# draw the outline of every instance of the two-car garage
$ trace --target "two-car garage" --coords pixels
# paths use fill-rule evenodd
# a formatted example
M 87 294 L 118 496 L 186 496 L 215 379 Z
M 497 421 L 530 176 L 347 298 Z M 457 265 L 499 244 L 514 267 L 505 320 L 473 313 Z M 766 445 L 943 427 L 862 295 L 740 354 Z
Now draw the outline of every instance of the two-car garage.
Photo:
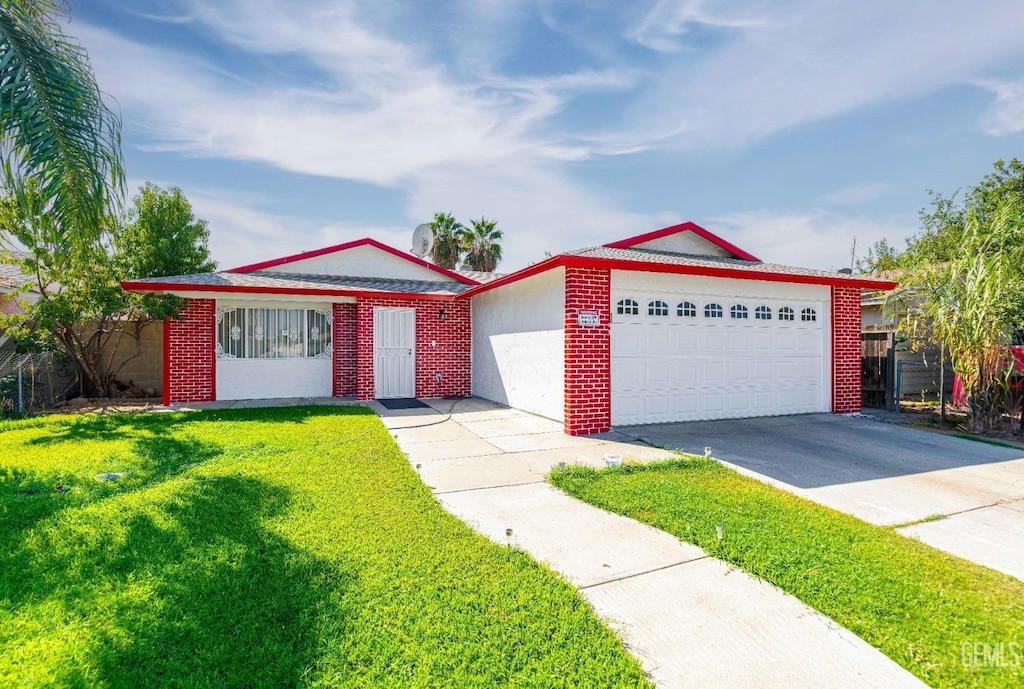
M 611 425 L 746 417 L 830 411 L 830 289 L 825 286 L 612 270 L 611 283 Z

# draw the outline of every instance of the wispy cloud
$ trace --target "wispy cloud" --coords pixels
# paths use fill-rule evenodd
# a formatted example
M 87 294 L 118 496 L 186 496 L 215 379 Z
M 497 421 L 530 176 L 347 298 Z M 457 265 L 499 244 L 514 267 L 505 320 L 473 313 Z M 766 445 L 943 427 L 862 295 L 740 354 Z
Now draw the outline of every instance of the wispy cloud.
M 662 65 L 637 103 L 632 119 L 636 127 L 661 132 L 686 123 L 676 142 L 685 147 L 734 147 L 748 145 L 773 134 L 809 122 L 839 116 L 871 104 L 916 96 L 969 79 L 991 65 L 1022 52 L 1019 27 L 1024 24 L 1024 4 L 985 0 L 966 5 L 958 0 L 894 3 L 884 0 L 805 2 L 794 0 L 766 3 L 754 0 L 730 3 L 730 14 L 724 20 L 704 13 L 700 3 L 660 2 L 645 22 L 666 28 L 657 37 L 703 23 L 736 27 L 730 35 L 699 52 L 665 53 Z M 674 11 L 678 21 L 664 21 L 659 14 Z
M 883 238 L 898 246 L 918 229 L 916 216 L 910 215 L 879 219 L 818 210 L 803 212 L 790 212 L 764 209 L 723 215 L 710 219 L 713 226 L 724 231 L 731 241 L 767 262 L 827 269 L 849 267 L 851 262 L 850 252 L 856 238 L 857 256 L 863 256 L 870 245 Z
M 754 29 L 771 23 L 765 16 L 755 16 L 755 8 L 751 7 L 711 8 L 706 0 L 659 0 L 633 30 L 628 33 L 629 37 L 648 48 L 663 52 L 676 52 L 682 48 L 685 35 L 694 28 L 700 26 L 721 29 Z
M 987 111 L 980 117 L 979 124 L 982 131 L 994 136 L 1004 136 L 1024 131 L 1024 79 L 1014 81 L 987 80 L 978 82 L 978 85 L 994 93 L 995 101 Z

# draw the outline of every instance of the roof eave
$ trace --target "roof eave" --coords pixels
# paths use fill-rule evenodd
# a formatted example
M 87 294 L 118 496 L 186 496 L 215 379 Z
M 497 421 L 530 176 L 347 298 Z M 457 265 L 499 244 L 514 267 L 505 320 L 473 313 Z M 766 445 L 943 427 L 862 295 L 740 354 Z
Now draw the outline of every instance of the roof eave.
M 240 273 L 248 273 L 288 264 L 346 250 L 363 246 L 371 246 L 391 254 L 409 262 L 426 268 L 464 284 L 476 285 L 481 283 L 468 277 L 435 265 L 414 255 L 406 253 L 371 238 L 363 238 L 340 244 L 260 262 L 229 269 L 223 272 Z
M 311 296 L 378 297 L 417 300 L 443 300 L 454 301 L 460 294 L 437 294 L 418 292 L 400 292 L 394 291 L 327 288 L 302 288 L 196 284 L 145 282 L 137 281 L 122 281 L 121 285 L 124 290 L 142 293 L 160 292 L 173 294 L 180 292 L 188 293 L 201 292 L 232 294 L 271 294 L 301 296 Z

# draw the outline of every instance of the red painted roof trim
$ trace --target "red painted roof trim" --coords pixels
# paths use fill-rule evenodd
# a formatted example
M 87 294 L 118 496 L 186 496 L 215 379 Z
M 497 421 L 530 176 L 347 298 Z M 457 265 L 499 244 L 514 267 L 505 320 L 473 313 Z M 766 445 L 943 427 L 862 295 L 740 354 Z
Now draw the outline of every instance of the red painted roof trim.
M 396 249 L 371 238 L 361 239 L 288 256 L 229 269 L 223 272 L 240 273 L 248 273 L 346 250 L 362 246 L 371 246 L 423 267 L 451 278 L 463 284 L 475 285 L 480 284 L 471 278 L 437 266 L 414 255 Z
M 746 270 L 740 268 L 695 266 L 634 261 L 622 259 L 607 259 L 568 255 L 558 255 L 491 282 L 480 284 L 458 295 L 457 299 L 467 298 L 532 276 L 559 266 L 570 267 L 584 267 L 648 272 L 697 275 L 762 281 L 828 285 L 887 290 L 895 288 L 898 283 L 874 278 L 848 278 Z
M 259 287 L 232 285 L 194 285 L 174 283 L 124 281 L 120 283 L 123 289 L 130 291 L 149 292 L 195 292 L 273 294 L 311 296 L 337 296 L 398 298 L 420 300 L 453 301 L 457 295 L 436 295 L 416 293 L 364 290 L 328 289 L 312 288 Z
M 630 248 L 643 243 L 687 231 L 693 232 L 704 239 L 732 254 L 736 257 L 747 261 L 760 262 L 759 258 L 745 251 L 693 222 L 687 222 L 603 245 L 609 248 Z
M 830 285 L 885 290 L 895 288 L 898 283 L 871 278 L 849 278 L 762 271 L 751 271 L 738 268 L 711 266 L 697 266 L 643 262 L 620 259 L 608 259 L 573 256 L 563 256 L 566 267 L 586 267 L 629 270 L 633 271 L 700 275 L 712 277 L 722 277 L 760 281 Z

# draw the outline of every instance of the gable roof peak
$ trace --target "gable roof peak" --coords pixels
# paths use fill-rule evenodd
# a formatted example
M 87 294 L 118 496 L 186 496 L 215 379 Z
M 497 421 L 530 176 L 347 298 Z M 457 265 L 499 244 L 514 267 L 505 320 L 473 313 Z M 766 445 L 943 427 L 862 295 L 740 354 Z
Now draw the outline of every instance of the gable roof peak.
M 751 262 L 761 262 L 760 259 L 691 221 L 682 223 L 621 240 L 605 244 L 605 247 L 615 249 L 640 248 L 639 245 L 686 232 L 690 232 L 740 260 Z

